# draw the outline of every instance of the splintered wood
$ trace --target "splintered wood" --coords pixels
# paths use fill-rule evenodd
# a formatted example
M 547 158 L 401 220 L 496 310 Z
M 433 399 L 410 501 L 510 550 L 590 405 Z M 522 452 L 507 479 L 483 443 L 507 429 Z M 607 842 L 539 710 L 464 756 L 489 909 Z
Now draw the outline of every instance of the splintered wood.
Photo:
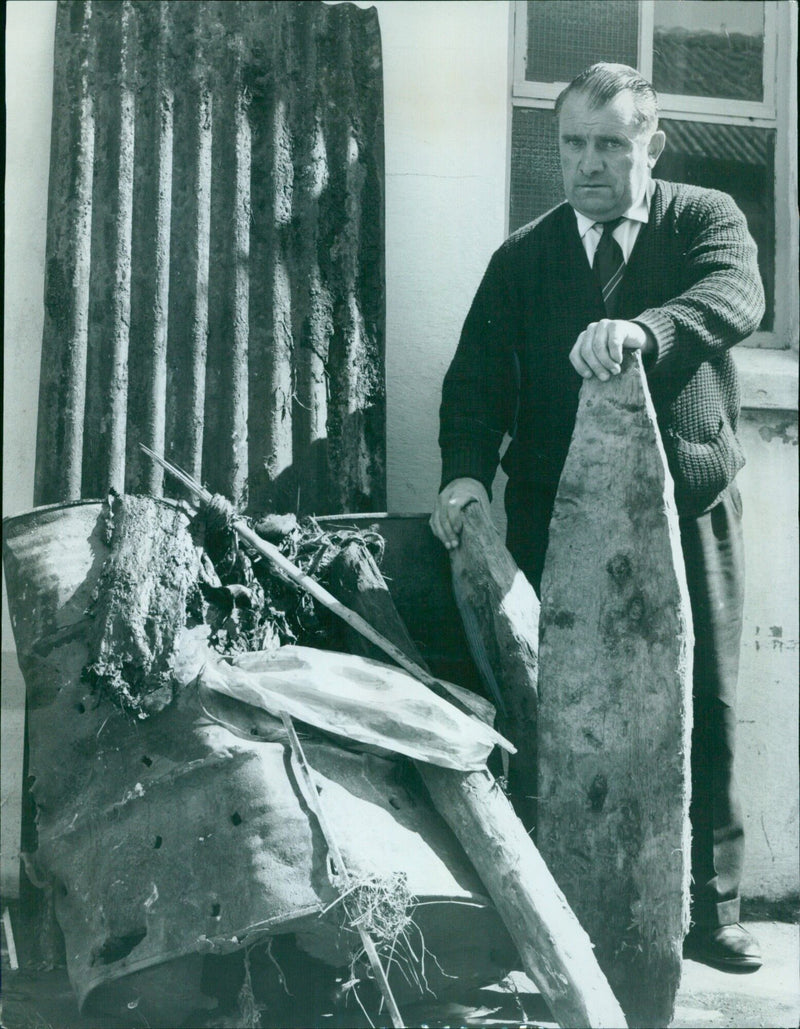
M 692 631 L 672 488 L 639 355 L 627 356 L 622 373 L 608 382 L 589 380 L 583 384 L 574 434 L 555 502 L 543 579 L 539 655 L 539 849 L 596 947 L 595 953 L 632 1025 L 668 1025 L 680 976 L 682 942 L 688 923 L 689 832 L 688 828 Z
M 490 520 L 477 502 L 464 508 L 460 545 L 450 553 L 454 593 L 474 662 L 498 709 L 498 728 L 516 746 L 518 753 L 510 759 L 509 790 L 516 811 L 529 831 L 535 824 L 536 773 L 536 730 L 539 612 L 539 601 L 532 586 L 517 566 Z

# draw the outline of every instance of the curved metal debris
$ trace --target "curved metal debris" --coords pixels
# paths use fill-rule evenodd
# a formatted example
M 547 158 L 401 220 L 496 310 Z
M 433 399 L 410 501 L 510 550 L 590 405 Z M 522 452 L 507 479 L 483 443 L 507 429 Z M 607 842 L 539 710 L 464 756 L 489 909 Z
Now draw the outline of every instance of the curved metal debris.
M 37 868 L 55 884 L 56 912 L 65 936 L 69 976 L 81 1003 L 109 992 L 122 1001 L 148 989 L 148 975 L 167 963 L 184 970 L 203 955 L 235 950 L 268 934 L 296 933 L 299 946 L 330 964 L 343 966 L 349 960 L 354 934 L 340 929 L 338 911 L 319 916 L 335 897 L 326 874 L 326 852 L 321 836 L 290 776 L 285 746 L 273 737 L 274 720 L 251 707 L 197 686 L 184 689 L 169 707 L 141 722 L 96 695 L 80 679 L 87 657 L 88 602 L 107 553 L 101 503 L 85 502 L 40 509 L 5 522 L 4 547 L 10 611 L 29 702 L 30 765 L 38 822 Z M 455 838 L 413 782 L 403 780 L 403 765 L 374 754 L 350 752 L 323 739 L 307 739 L 305 747 L 349 867 L 358 876 L 404 874 L 419 906 L 413 914 L 444 971 L 468 981 L 486 981 L 503 974 L 514 960 L 509 938 Z M 434 990 L 448 982 L 429 962 L 429 979 Z

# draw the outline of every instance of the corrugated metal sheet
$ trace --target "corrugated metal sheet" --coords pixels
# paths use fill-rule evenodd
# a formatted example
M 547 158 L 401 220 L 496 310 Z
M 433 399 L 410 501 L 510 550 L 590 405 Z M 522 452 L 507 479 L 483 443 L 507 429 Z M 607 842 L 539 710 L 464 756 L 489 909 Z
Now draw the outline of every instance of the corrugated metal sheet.
M 60 0 L 57 19 L 44 327 L 35 495 L 38 504 L 101 496 L 110 488 L 179 495 L 139 454 L 141 440 L 244 508 L 324 512 L 374 510 L 385 507 L 384 257 L 382 71 L 376 10 L 311 2 L 176 2 Z

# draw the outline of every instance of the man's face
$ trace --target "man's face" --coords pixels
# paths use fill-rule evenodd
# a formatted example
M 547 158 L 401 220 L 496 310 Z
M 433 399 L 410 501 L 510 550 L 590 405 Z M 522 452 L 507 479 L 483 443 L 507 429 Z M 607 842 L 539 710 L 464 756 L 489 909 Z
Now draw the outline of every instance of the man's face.
M 575 92 L 564 100 L 559 119 L 559 145 L 565 191 L 569 203 L 581 213 L 597 221 L 608 221 L 620 216 L 641 196 L 652 169 L 664 146 L 664 135 L 660 132 L 651 133 L 637 125 L 633 95 L 625 90 L 603 107 L 590 107 L 586 96 Z

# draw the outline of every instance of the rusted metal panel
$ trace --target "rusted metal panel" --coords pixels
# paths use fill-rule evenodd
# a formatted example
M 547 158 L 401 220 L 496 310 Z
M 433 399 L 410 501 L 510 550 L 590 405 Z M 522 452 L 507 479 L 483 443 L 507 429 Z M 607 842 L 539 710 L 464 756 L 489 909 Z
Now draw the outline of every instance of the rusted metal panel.
M 171 487 L 138 453 L 139 441 L 166 455 L 243 508 L 324 512 L 373 510 L 385 504 L 385 330 L 382 73 L 377 11 L 313 2 L 143 2 L 139 0 L 59 0 L 57 27 L 43 345 L 36 474 L 37 504 L 101 496 L 109 489 L 160 494 Z
M 274 738 L 275 722 L 257 710 L 198 686 L 186 688 L 164 711 L 140 721 L 93 693 L 80 676 L 88 657 L 88 605 L 108 552 L 102 504 L 80 502 L 41 509 L 4 523 L 4 554 L 11 617 L 29 700 L 30 768 L 37 811 L 38 849 L 32 857 L 41 875 L 54 883 L 56 911 L 65 936 L 69 975 L 80 1001 L 115 1007 L 148 995 L 147 969 L 241 948 L 266 935 L 294 932 L 301 948 L 333 965 L 347 965 L 353 936 L 342 930 L 339 909 L 320 919 L 321 912 L 335 897 L 325 870 L 326 846 L 289 772 L 284 744 Z M 484 983 L 505 972 L 514 955 L 507 934 L 458 843 L 414 783 L 395 762 L 310 738 L 304 745 L 346 862 L 355 876 L 404 873 L 418 903 L 414 916 L 444 972 L 428 970 L 432 989 L 447 989 L 449 975 Z M 397 995 L 407 997 L 415 991 L 398 976 Z

